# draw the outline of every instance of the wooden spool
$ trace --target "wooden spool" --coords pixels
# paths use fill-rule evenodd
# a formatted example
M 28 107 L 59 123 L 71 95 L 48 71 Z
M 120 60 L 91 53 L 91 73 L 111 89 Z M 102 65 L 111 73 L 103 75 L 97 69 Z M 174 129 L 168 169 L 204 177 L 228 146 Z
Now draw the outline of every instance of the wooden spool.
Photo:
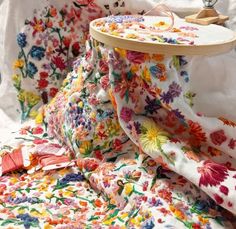
M 227 16 L 225 16 L 220 14 L 213 8 L 203 8 L 201 11 L 196 14 L 185 17 L 185 20 L 188 22 L 203 25 L 215 24 L 222 25 L 230 18 Z

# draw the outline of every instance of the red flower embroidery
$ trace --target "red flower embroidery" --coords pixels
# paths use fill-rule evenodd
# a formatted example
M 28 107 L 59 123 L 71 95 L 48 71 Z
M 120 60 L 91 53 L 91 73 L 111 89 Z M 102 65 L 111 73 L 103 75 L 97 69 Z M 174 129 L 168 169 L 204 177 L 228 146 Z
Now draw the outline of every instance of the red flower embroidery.
M 64 61 L 60 56 L 55 56 L 57 57 L 54 56 L 52 60 L 52 63 L 56 65 L 55 66 L 61 70 L 61 71 L 65 69 L 66 67 L 66 65 Z
M 35 144 L 41 144 L 49 142 L 48 141 L 44 139 L 36 139 L 32 142 Z
M 121 98 L 123 99 L 125 96 L 126 101 L 128 101 L 130 97 L 133 103 L 134 102 L 137 100 L 137 97 L 134 92 L 135 90 L 138 86 L 138 78 L 136 74 L 134 75 L 129 75 L 129 73 L 122 73 L 121 76 L 116 78 L 115 81 L 115 86 L 114 91 L 115 93 L 119 93 Z
M 49 12 L 50 14 L 50 16 L 55 17 L 57 16 L 57 9 L 55 7 L 51 7 Z
M 63 39 L 63 43 L 67 49 L 68 47 L 69 49 L 69 47 L 71 43 L 71 38 L 67 37 L 64 37 Z
M 95 158 L 100 159 L 98 160 L 103 160 L 103 155 L 101 151 L 99 150 L 95 150 L 94 152 Z
M 215 194 L 213 195 L 215 200 L 217 204 L 222 204 L 224 202 L 223 198 L 218 195 L 219 194 Z
M 39 126 L 34 128 L 33 127 L 32 134 L 37 134 L 35 135 L 39 134 L 42 134 L 43 133 L 43 129 Z
M 85 164 L 84 162 L 84 167 L 86 170 L 87 171 L 93 171 L 97 169 L 99 165 L 97 161 L 95 160 L 88 160 L 88 162 L 87 160 Z
M 228 202 L 228 207 L 233 207 L 233 204 L 230 202 Z
M 230 149 L 233 149 L 231 150 L 235 149 L 236 145 L 236 140 L 235 139 L 231 139 L 228 145 Z
M 160 190 L 158 191 L 158 195 L 163 199 L 167 201 L 167 203 L 171 203 L 172 201 L 172 193 L 169 191 L 165 189 Z
M 40 78 L 44 79 L 48 77 L 48 73 L 46 72 L 40 72 Z
M 39 81 L 38 79 L 38 85 L 39 89 L 43 89 L 47 87 L 49 83 L 48 82 L 48 81 L 44 79 L 40 79 Z
M 193 225 L 192 223 L 192 228 L 195 229 L 201 229 L 201 226 L 199 224 L 195 223 Z
M 35 16 L 33 20 L 33 21 L 29 23 L 33 28 L 34 30 L 32 34 L 34 37 L 37 33 L 38 32 L 43 32 L 44 30 L 43 20 L 41 19 L 38 20 Z
M 222 185 L 221 184 L 219 191 L 220 189 L 220 193 L 221 192 L 227 196 L 229 191 L 229 190 L 226 186 Z
M 53 97 L 57 94 L 58 90 L 57 88 L 50 88 L 50 90 L 49 94 L 52 98 Z
M 202 185 L 207 187 L 208 185 L 212 186 L 216 186 L 223 182 L 229 174 L 228 173 L 228 168 L 225 166 L 208 160 L 204 162 L 202 167 L 198 167 L 198 171 L 201 175 L 199 182 L 199 186 L 201 186 Z
M 120 151 L 122 148 L 122 144 L 121 140 L 117 139 L 115 139 L 113 143 L 114 150 L 116 151 Z
M 80 43 L 79 42 L 75 42 L 72 46 L 72 52 L 75 57 L 77 57 L 80 53 Z
M 206 136 L 204 132 L 203 133 L 202 128 L 199 123 L 195 122 L 194 122 L 190 120 L 191 121 L 188 121 L 189 126 L 190 130 L 189 129 L 189 134 L 195 138 L 197 142 L 206 142 Z
M 7 187 L 5 184 L 0 184 L 0 195 L 4 195 L 3 194 Z
M 225 135 L 224 130 L 218 130 L 220 131 L 216 131 L 210 134 L 211 142 L 212 140 L 213 144 L 218 145 L 220 145 L 227 140 L 227 137 Z

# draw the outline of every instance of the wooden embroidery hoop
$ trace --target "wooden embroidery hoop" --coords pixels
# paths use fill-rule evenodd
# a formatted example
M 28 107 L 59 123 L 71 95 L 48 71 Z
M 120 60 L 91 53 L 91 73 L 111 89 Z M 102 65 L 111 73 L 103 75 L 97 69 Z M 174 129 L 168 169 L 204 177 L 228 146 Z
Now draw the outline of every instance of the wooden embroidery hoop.
M 164 43 L 165 44 L 157 43 L 152 43 L 143 41 L 139 41 L 115 36 L 101 31 L 96 28 L 95 22 L 102 19 L 96 19 L 90 23 L 90 35 L 96 40 L 112 47 L 122 48 L 123 49 L 141 52 L 146 53 L 154 53 L 170 55 L 208 55 L 206 56 L 212 55 L 216 55 L 228 52 L 235 48 L 236 44 L 236 35 L 233 31 L 233 37 L 228 40 L 221 42 L 217 42 L 210 44 L 194 45 L 192 46 L 183 44 L 179 45 Z M 219 26 L 220 32 L 221 33 L 229 29 Z M 218 25 L 210 25 L 216 27 Z

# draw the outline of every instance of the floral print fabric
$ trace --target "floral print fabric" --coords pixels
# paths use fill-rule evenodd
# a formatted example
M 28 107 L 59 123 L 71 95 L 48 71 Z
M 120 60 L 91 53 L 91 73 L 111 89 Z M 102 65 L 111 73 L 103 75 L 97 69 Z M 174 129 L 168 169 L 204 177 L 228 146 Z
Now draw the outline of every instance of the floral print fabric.
M 32 109 L 41 102 L 46 103 L 52 98 L 54 97 L 67 73 L 70 71 L 73 59 L 79 56 L 84 50 L 84 45 L 88 32 L 88 28 L 87 26 L 91 20 L 102 16 L 102 10 L 99 6 L 92 2 L 86 1 L 69 1 L 61 8 L 57 8 L 52 5 L 48 5 L 42 11 L 37 11 L 31 19 L 25 19 L 25 25 L 17 36 L 17 42 L 19 49 L 18 57 L 13 64 L 16 73 L 13 76 L 14 85 L 18 92 L 18 101 L 19 99 L 22 115 L 22 121 L 32 115 Z
M 87 50 L 86 55 L 75 63 L 74 69 L 64 81 L 62 89 L 45 109 L 37 116 L 36 121 L 39 125 L 28 124 L 18 132 L 16 139 L 22 141 L 15 146 L 2 148 L 2 154 L 7 154 L 17 149 L 23 150 L 29 163 L 23 167 L 23 171 L 13 175 L 5 175 L 1 177 L 1 214 L 0 223 L 1 227 L 44 228 L 71 228 L 201 228 L 233 228 L 234 216 L 217 203 L 233 211 L 233 197 L 228 195 L 231 191 L 228 183 L 223 183 L 234 173 L 232 165 L 227 161 L 219 163 L 205 160 L 201 163 L 195 154 L 190 144 L 183 145 L 182 140 L 172 137 L 170 129 L 160 122 L 155 122 L 155 115 L 162 111 L 159 115 L 160 121 L 167 108 L 162 107 L 163 103 L 156 101 L 151 102 L 158 91 L 153 89 L 149 98 L 142 97 L 146 103 L 144 109 L 140 99 L 140 106 L 135 110 L 132 106 L 137 100 L 133 93 L 139 90 L 147 91 L 150 82 L 145 74 L 139 79 L 133 80 L 133 73 L 138 73 L 139 68 L 130 64 L 130 60 L 147 67 L 151 64 L 159 64 L 165 71 L 164 57 L 159 55 L 150 56 L 142 53 L 128 53 L 124 50 L 113 50 L 91 39 L 87 44 Z M 35 156 L 45 153 L 57 154 L 59 148 L 63 153 L 59 155 L 68 157 L 69 164 L 61 164 L 56 171 L 56 164 L 43 165 L 40 160 L 34 161 Z M 179 157 L 183 167 L 187 160 L 197 163 L 198 176 L 190 172 L 184 173 L 176 169 Z M 211 155 L 218 159 L 220 151 L 212 148 Z M 138 111 L 145 120 L 139 123 L 136 118 Z M 157 71 L 164 79 L 168 79 L 168 73 Z M 128 74 L 126 78 L 120 73 L 121 69 Z M 220 188 L 212 195 L 214 186 Z M 227 202 L 232 202 L 232 206 L 224 206 Z M 182 159 L 181 153 L 188 158 Z M 170 63 L 179 63 L 174 59 Z M 132 72 L 126 72 L 131 66 Z M 224 203 L 220 202 L 223 194 Z M 177 92 L 173 96 L 178 97 L 179 93 Z M 173 150 L 169 154 L 168 147 Z M 144 83 L 141 88 L 138 83 Z M 178 86 L 174 91 L 180 91 Z M 204 193 L 201 189 L 207 192 L 210 196 Z M 59 167 L 69 167 L 64 169 Z
M 216 147 L 206 145 L 207 135 L 199 123 L 195 120 L 185 118 L 184 113 L 179 107 L 174 107 L 174 101 L 183 97 L 186 109 L 192 108 L 194 94 L 190 92 L 187 85 L 191 81 L 188 72 L 188 63 L 192 60 L 183 56 L 165 57 L 161 55 L 152 55 L 117 49 L 112 50 L 100 43 L 92 40 L 88 43 L 88 51 L 85 57 L 76 64 L 74 70 L 65 81 L 65 87 L 57 96 L 47 109 L 46 119 L 49 125 L 49 134 L 55 136 L 68 145 L 76 154 L 81 166 L 86 174 L 90 170 L 88 163 L 83 163 L 89 158 L 94 171 L 90 177 L 94 180 L 94 175 L 104 161 L 115 162 L 121 157 L 126 157 L 128 148 L 134 143 L 136 144 L 136 156 L 143 152 L 147 154 L 158 167 L 174 171 L 182 177 L 186 178 L 208 194 L 217 203 L 234 212 L 234 195 L 235 177 L 234 162 L 231 157 L 226 155 Z M 119 188 L 117 193 L 113 191 L 109 194 L 121 203 Z M 97 190 L 100 183 L 101 174 L 99 173 L 93 183 Z M 114 125 L 110 128 L 112 122 L 118 122 L 121 126 Z M 107 193 L 107 184 L 102 190 Z M 189 172 L 190 167 L 195 171 Z M 173 188 L 170 192 L 174 195 Z M 123 163 L 122 167 L 127 167 Z M 130 150 L 128 155 L 132 154 Z M 130 203 L 130 197 L 127 202 Z M 205 226 L 201 224 L 200 228 Z
M 85 42 L 87 38 L 89 30 L 89 25 L 90 21 L 110 14 L 131 13 L 128 9 L 132 9 L 132 13 L 143 13 L 145 8 L 151 9 L 153 2 L 148 0 L 146 4 L 140 3 L 142 6 L 134 6 L 133 0 L 127 1 L 119 1 L 75 0 L 71 0 L 61 4 L 53 4 L 53 1 L 49 2 L 45 1 L 45 7 L 42 9 L 36 9 L 31 18 L 27 18 L 24 25 L 17 35 L 16 40 L 18 47 L 18 52 L 13 63 L 13 67 L 14 73 L 12 77 L 14 86 L 16 88 L 22 116 L 21 117 L 22 121 L 35 116 L 35 112 L 42 104 L 46 104 L 54 97 L 67 73 L 71 71 L 73 61 L 84 52 Z
M 40 93 L 45 91 L 49 94 L 48 87 L 35 93 L 18 90 L 23 93 L 22 104 L 31 106 L 25 109 L 27 115 L 36 116 L 35 122 L 27 122 L 13 136 L 14 140 L 1 147 L 0 152 L 1 159 L 0 196 L 0 228 L 117 228 L 186 228 L 197 229 L 234 228 L 235 218 L 235 194 L 236 178 L 234 152 L 234 122 L 225 118 L 210 119 L 201 114 L 192 112 L 197 94 L 191 90 L 191 77 L 189 70 L 192 61 L 191 57 L 154 55 L 135 52 L 109 47 L 90 38 L 87 42 L 86 53 L 74 62 L 73 68 L 64 81 L 61 89 L 47 106 L 41 108 L 37 114 L 32 115 L 32 105 L 36 105 L 42 99 Z M 42 61 L 46 54 L 42 48 L 31 46 L 28 56 L 31 62 Z M 4 163 L 4 156 L 16 153 L 23 155 L 21 166 L 15 169 L 16 162 L 6 167 Z M 110 0 L 108 5 L 104 4 L 104 14 L 109 14 L 111 10 L 115 11 L 125 6 L 123 1 L 116 1 L 112 7 Z M 27 37 L 21 32 L 16 40 L 22 48 L 27 42 Z M 26 79 L 30 80 L 35 68 L 31 66 L 31 70 L 23 69 L 28 74 Z M 46 73 L 40 78 L 47 80 Z M 22 64 L 19 57 L 18 64 Z
M 235 161 L 233 151 L 230 145 L 234 135 L 232 129 L 232 125 L 224 125 L 228 120 L 223 121 L 216 118 L 205 118 L 204 115 L 197 115 L 190 113 L 192 104 L 187 95 L 192 94 L 189 90 L 188 84 L 191 84 L 191 79 L 187 82 L 183 79 L 182 75 L 187 76 L 189 60 L 184 57 L 174 57 L 164 58 L 164 56 L 159 56 L 159 60 L 154 61 L 152 56 L 130 51 L 118 50 L 111 53 L 112 63 L 120 63 L 120 65 L 112 65 L 111 71 L 111 75 L 112 86 L 116 102 L 121 125 L 130 138 L 146 153 L 155 159 L 161 158 L 168 168 L 183 176 L 192 182 L 214 198 L 216 202 L 235 213 L 236 211 L 234 204 L 235 200 L 234 194 L 236 182 Z M 217 123 L 214 125 L 210 125 L 210 121 Z M 191 165 L 191 173 L 189 173 L 189 165 Z M 140 65 L 135 68 L 136 63 Z M 119 66 L 123 66 L 122 70 Z
M 103 160 L 99 158 L 89 157 L 77 160 L 77 166 L 53 170 L 32 172 L 33 164 L 14 174 L 6 174 L 0 178 L 0 228 L 126 228 L 233 228 L 230 223 L 233 219 L 233 215 L 219 207 L 213 200 L 183 177 L 166 169 L 146 154 L 140 153 L 138 148 L 131 141 L 122 146 L 123 155 L 113 154 L 118 157 Z M 32 147 L 29 151 L 25 150 L 25 154 L 32 150 L 36 145 L 52 150 L 52 146 L 56 144 L 62 150 L 66 150 L 65 146 L 61 145 L 54 140 L 46 136 L 45 126 L 29 123 L 16 133 L 15 139 L 23 140 L 24 144 L 17 150 L 23 150 L 27 147 Z M 2 147 L 1 152 L 9 153 L 17 148 L 12 145 L 12 149 L 7 146 Z

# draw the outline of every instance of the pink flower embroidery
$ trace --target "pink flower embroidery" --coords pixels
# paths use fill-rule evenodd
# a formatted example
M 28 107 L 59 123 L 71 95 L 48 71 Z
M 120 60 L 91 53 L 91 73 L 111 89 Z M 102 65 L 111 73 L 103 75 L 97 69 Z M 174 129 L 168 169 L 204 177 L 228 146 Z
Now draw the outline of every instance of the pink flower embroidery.
M 145 60 L 145 54 L 143 53 L 132 51 L 127 51 L 127 59 L 131 62 L 135 64 L 142 64 Z
M 220 131 L 216 131 L 210 134 L 211 141 L 216 145 L 220 145 L 227 140 L 227 137 L 225 135 L 224 130 L 218 130 Z
M 201 175 L 199 182 L 199 186 L 201 186 L 202 185 L 207 187 L 208 185 L 212 186 L 216 186 L 223 182 L 229 174 L 228 173 L 228 168 L 225 166 L 208 160 L 204 162 L 202 167 L 198 167 L 198 171 Z
M 130 121 L 132 116 L 133 112 L 130 108 L 124 107 L 122 107 L 120 114 L 121 119 L 125 121 L 126 123 Z
M 100 79 L 100 81 L 101 85 L 104 90 L 106 90 L 109 86 L 109 77 L 110 76 L 106 75 L 104 76 Z
M 109 71 L 108 65 L 105 61 L 101 60 L 100 59 L 99 65 L 99 69 L 101 73 L 108 73 Z

